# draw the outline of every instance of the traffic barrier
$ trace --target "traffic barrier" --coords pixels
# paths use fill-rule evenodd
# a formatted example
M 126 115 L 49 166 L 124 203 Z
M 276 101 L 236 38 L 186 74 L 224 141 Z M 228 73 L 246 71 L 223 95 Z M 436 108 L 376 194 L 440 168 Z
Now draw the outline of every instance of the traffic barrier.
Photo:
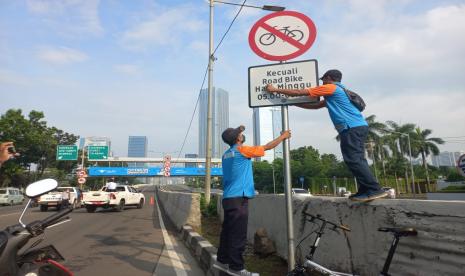
M 196 229 L 200 229 L 201 225 L 200 202 L 200 194 L 196 193 L 189 193 L 166 191 L 159 189 L 157 191 L 157 199 L 160 206 L 165 212 L 168 217 L 173 223 L 177 229 L 181 229 L 185 224 L 190 225 Z
M 185 225 L 181 228 L 181 233 L 180 235 L 185 245 L 190 249 L 194 256 L 199 262 L 201 268 L 203 269 L 207 276 L 219 276 L 228 275 L 218 269 L 218 263 L 216 260 L 216 255 L 217 249 L 208 241 L 202 237 L 196 232 L 192 228 L 191 226 Z
M 455 201 L 396 199 L 379 199 L 369 203 L 357 203 L 345 198 L 315 196 L 311 197 L 296 197 L 293 200 L 294 241 L 296 245 L 316 227 L 314 223 L 306 220 L 302 213 L 320 214 L 327 219 L 349 225 L 352 231 L 344 234 L 328 231 L 328 238 L 321 241 L 320 248 L 325 249 L 318 252 L 314 258 L 317 262 L 338 271 L 353 272 L 360 275 L 377 275 L 383 263 L 391 242 L 391 237 L 377 231 L 377 227 L 414 227 L 418 232 L 418 236 L 403 240 L 400 244 L 391 266 L 392 275 L 462 275 L 465 270 L 464 255 L 465 217 L 463 213 L 465 206 L 465 201 Z M 261 194 L 249 202 L 248 237 L 249 242 L 253 242 L 255 232 L 262 227 L 266 229 L 269 236 L 276 244 L 278 255 L 287 259 L 287 236 L 285 220 L 286 216 L 284 195 L 273 195 Z M 300 244 L 301 252 L 306 252 L 314 239 L 310 238 Z M 222 221 L 223 213 L 221 206 L 221 197 L 218 197 L 218 210 L 219 216 Z M 272 209 L 273 215 L 269 215 Z

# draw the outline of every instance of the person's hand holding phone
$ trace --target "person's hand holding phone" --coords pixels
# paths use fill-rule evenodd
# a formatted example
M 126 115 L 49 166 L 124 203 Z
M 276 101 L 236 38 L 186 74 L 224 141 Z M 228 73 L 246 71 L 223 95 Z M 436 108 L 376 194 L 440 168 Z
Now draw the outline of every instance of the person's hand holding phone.
M 16 151 L 13 142 L 2 142 L 4 143 L 0 143 L 0 165 L 2 164 L 6 161 L 19 155 Z

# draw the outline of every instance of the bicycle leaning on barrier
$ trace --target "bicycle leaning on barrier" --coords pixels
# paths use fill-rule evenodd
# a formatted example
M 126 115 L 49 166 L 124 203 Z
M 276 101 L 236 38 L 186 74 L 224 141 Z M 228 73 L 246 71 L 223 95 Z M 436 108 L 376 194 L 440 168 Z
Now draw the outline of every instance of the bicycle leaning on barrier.
M 297 247 L 312 234 L 316 232 L 316 236 L 314 241 L 310 248 L 309 254 L 305 256 L 305 262 L 302 264 L 297 262 L 295 269 L 289 272 L 286 276 L 299 276 L 310 275 L 310 273 L 315 272 L 325 275 L 336 276 L 353 276 L 356 274 L 350 274 L 341 272 L 333 271 L 319 264 L 314 261 L 314 256 L 325 229 L 328 227 L 332 230 L 339 233 L 338 229 L 345 231 L 351 231 L 348 226 L 332 222 L 327 220 L 320 215 L 313 215 L 308 213 L 304 213 L 306 220 L 310 222 L 321 221 L 321 224 L 318 230 L 313 231 L 302 239 Z M 382 227 L 377 230 L 383 232 L 389 232 L 393 234 L 393 240 L 382 270 L 379 275 L 384 276 L 388 276 L 391 274 L 388 273 L 391 262 L 396 250 L 400 237 L 405 236 L 417 236 L 417 231 L 413 228 L 392 228 Z
M 293 30 L 289 30 L 290 26 L 286 26 L 278 30 L 277 28 L 277 30 L 281 32 L 288 37 L 292 39 L 297 41 L 301 41 L 304 37 L 304 33 L 301 31 L 297 29 Z M 276 40 L 276 35 L 270 32 L 266 33 L 265 33 L 260 36 L 259 41 L 261 45 L 268 46 L 274 44 Z M 276 29 L 277 25 L 273 27 Z

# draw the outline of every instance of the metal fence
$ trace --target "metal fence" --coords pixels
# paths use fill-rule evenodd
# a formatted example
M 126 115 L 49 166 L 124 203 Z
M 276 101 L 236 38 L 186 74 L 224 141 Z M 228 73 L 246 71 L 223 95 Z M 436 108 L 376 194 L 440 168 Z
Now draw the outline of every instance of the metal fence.
M 357 190 L 355 178 L 310 178 L 306 188 L 313 194 L 330 195 L 338 194 L 342 190 L 350 191 L 354 194 Z M 379 180 L 379 182 L 382 187 L 387 187 L 394 188 L 397 194 L 417 194 L 423 194 L 423 193 L 436 191 L 436 180 L 431 180 L 428 186 L 426 179 L 415 179 L 415 185 L 414 189 L 411 179 L 399 178 L 384 178 Z

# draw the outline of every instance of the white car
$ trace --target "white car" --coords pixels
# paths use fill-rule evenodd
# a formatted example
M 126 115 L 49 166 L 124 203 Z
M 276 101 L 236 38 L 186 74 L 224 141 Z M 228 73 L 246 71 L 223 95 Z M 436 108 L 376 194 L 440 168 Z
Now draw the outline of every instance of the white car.
M 82 207 L 82 192 L 78 187 L 74 187 L 68 186 L 70 187 L 58 187 L 57 190 L 58 192 L 67 193 L 68 195 L 67 197 L 70 205 L 71 205 L 73 209 Z
M 106 209 L 110 208 L 114 208 L 118 211 L 123 211 L 126 206 L 135 206 L 139 209 L 141 209 L 145 202 L 145 196 L 132 187 L 127 185 L 117 185 L 115 191 L 111 191 L 107 192 L 105 187 L 98 191 L 91 191 L 83 193 L 83 203 L 88 213 L 94 213 L 98 207 Z
M 59 188 L 44 195 L 40 196 L 37 202 L 40 207 L 40 210 L 43 212 L 47 211 L 49 207 L 53 207 L 59 210 L 65 207 L 68 207 L 71 202 L 70 200 L 72 187 L 59 187 Z
M 297 196 L 311 196 L 313 195 L 306 190 L 301 188 L 292 188 L 291 191 L 292 191 L 292 195 Z
M 8 187 L 6 188 L 0 188 L 0 204 L 3 205 L 9 205 L 20 204 L 24 201 L 24 197 L 20 190 L 17 188 L 12 187 Z

